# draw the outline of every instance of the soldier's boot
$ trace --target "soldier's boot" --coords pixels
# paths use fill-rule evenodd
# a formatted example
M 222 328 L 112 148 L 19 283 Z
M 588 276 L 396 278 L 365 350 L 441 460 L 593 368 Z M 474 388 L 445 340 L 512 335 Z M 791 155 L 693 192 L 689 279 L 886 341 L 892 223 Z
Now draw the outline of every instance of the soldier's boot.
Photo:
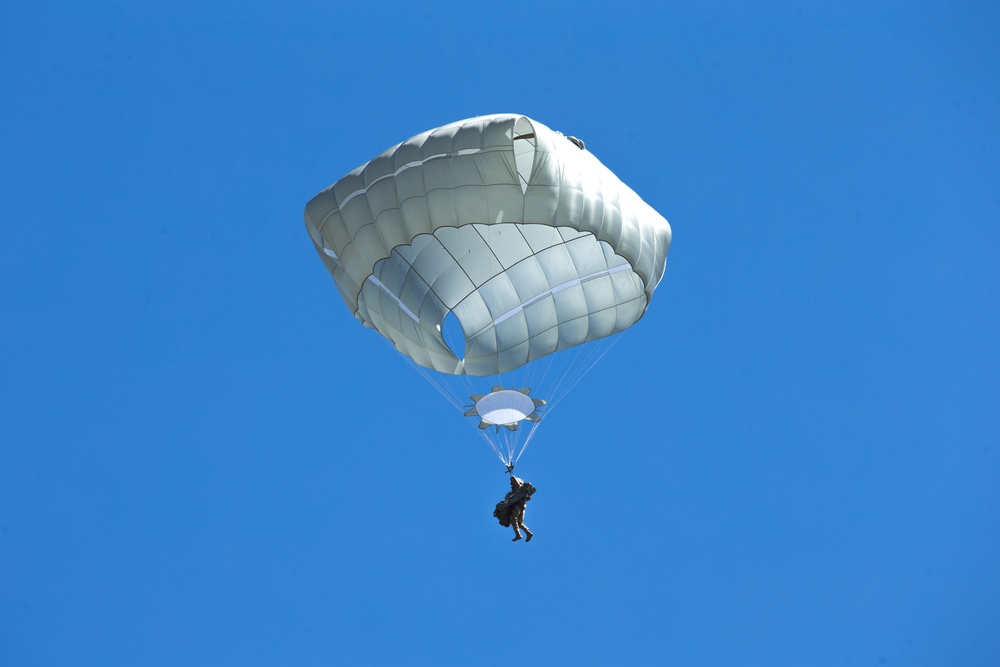
M 533 533 L 526 528 L 524 528 L 524 531 L 526 535 L 525 541 L 529 543 L 533 536 Z
M 522 539 L 520 532 L 515 529 L 515 537 L 511 540 L 514 541 L 518 541 Z

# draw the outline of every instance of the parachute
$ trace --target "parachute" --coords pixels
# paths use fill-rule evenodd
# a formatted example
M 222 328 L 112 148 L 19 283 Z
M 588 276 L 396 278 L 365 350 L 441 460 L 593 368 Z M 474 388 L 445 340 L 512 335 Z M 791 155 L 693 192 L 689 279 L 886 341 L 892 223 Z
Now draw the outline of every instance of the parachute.
M 628 329 L 642 317 L 663 274 L 672 233 L 669 224 L 591 154 L 580 140 L 565 136 L 524 115 L 502 114 L 466 119 L 416 135 L 352 171 L 309 201 L 305 211 L 306 228 L 349 311 L 365 326 L 376 330 L 483 431 L 530 432 L 524 442 L 491 447 L 510 468 L 555 397 L 511 376 L 572 350 L 589 348 Z M 557 371 L 565 392 L 576 380 L 568 371 Z M 570 363 L 585 373 L 592 361 Z

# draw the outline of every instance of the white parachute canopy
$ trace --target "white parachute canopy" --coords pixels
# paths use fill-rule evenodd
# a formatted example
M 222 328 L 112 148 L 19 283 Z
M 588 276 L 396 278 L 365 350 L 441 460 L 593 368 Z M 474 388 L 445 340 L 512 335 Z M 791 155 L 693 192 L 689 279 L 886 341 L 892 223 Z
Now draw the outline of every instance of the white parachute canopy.
M 388 150 L 319 193 L 306 205 L 305 220 L 310 237 L 350 311 L 366 326 L 374 328 L 484 430 L 533 431 L 544 405 L 551 409 L 553 395 L 509 377 L 544 362 L 550 366 L 555 353 L 582 348 L 626 330 L 641 318 L 664 271 L 671 234 L 670 225 L 579 143 L 522 115 L 503 114 L 472 118 L 424 132 Z M 573 375 L 559 370 L 556 382 L 572 387 Z M 503 452 L 491 443 L 508 466 L 516 460 L 514 451 Z M 585 373 L 592 363 L 574 364 Z

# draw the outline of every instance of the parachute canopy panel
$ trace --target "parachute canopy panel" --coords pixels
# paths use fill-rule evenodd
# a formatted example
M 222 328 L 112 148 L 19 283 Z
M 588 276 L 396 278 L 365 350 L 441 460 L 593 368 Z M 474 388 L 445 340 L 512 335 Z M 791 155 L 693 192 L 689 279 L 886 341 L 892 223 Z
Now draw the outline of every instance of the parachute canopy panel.
M 422 366 L 448 374 L 480 376 L 507 372 L 551 353 L 624 331 L 641 317 L 664 270 L 671 234 L 669 224 L 593 156 L 562 135 L 527 117 L 509 114 L 472 118 L 426 132 L 394 147 L 342 178 L 308 202 L 305 215 L 308 232 L 348 308 L 359 320 L 393 342 L 395 348 Z M 441 335 L 446 318 L 457 319 L 465 338 L 465 358 L 459 359 Z

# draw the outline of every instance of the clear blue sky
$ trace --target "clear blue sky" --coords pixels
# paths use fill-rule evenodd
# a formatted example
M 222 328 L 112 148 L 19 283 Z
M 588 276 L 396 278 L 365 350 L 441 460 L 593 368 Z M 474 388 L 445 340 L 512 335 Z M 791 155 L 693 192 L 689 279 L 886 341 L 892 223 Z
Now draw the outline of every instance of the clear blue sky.
M 0 14 L 0 665 L 502 665 L 518 656 L 541 665 L 1000 665 L 1000 71 L 999 11 L 989 2 L 555 3 L 10 2 Z M 537 538 L 515 545 L 490 515 L 508 485 L 501 466 L 479 437 L 416 372 L 348 314 L 310 244 L 301 215 L 307 200 L 348 171 L 411 135 L 463 117 L 520 112 L 574 136 L 671 222 L 674 238 L 665 275 L 647 314 L 571 394 L 539 432 L 517 470 L 539 488 L 526 517 Z

